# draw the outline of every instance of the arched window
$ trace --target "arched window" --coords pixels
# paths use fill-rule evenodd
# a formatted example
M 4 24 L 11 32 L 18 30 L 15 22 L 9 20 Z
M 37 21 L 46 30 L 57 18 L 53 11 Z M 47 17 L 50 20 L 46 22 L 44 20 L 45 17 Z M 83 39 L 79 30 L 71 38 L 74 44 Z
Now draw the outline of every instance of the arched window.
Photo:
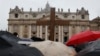
M 16 12 L 15 17 L 16 18 L 18 18 L 18 14 Z
M 85 15 L 81 15 L 81 18 L 84 19 L 85 19 Z

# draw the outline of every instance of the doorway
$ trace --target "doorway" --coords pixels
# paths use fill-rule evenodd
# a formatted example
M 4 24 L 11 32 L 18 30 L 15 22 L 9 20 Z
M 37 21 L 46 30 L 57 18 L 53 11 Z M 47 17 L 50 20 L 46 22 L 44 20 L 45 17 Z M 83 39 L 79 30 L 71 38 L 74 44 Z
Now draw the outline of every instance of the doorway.
M 64 43 L 67 42 L 68 38 L 68 36 L 64 36 Z

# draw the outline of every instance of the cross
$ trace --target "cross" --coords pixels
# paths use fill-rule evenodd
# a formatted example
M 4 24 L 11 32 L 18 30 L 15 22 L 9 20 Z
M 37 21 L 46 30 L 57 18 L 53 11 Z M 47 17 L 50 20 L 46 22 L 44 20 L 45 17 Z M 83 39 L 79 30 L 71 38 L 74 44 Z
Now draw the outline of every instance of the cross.
M 54 30 L 55 32 L 54 28 L 55 30 L 55 25 L 61 25 L 59 26 L 69 25 L 69 21 L 65 20 L 62 20 L 58 18 L 60 20 L 55 20 L 56 16 L 55 18 L 55 8 L 51 8 L 50 15 L 50 20 L 39 20 L 37 21 L 37 25 L 49 25 L 50 33 L 49 40 L 54 41 Z
M 54 34 L 55 22 L 55 8 L 51 8 L 50 15 L 50 20 L 49 24 L 50 22 L 49 28 L 50 26 L 50 35 L 49 39 L 53 41 L 54 41 Z

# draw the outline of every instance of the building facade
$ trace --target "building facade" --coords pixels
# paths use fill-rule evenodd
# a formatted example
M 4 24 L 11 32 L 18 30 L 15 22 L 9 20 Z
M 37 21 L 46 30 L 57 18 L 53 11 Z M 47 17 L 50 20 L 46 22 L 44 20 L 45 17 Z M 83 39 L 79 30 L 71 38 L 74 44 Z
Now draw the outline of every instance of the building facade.
M 42 9 L 38 8 L 38 11 L 32 11 L 32 8 L 30 8 L 30 11 L 24 11 L 24 9 L 22 8 L 20 9 L 17 5 L 14 9 L 10 9 L 8 23 L 8 31 L 12 33 L 17 33 L 20 38 L 31 38 L 32 36 L 36 36 L 44 39 L 47 40 L 50 38 L 50 26 L 49 28 L 50 24 L 49 23 L 53 24 L 52 23 L 52 21 L 50 21 L 50 15 L 52 19 L 52 17 L 50 13 L 51 9 L 50 10 L 51 6 L 47 3 L 44 9 L 40 8 Z M 55 18 L 54 33 L 54 39 L 55 41 L 64 42 L 68 39 L 70 39 L 70 38 L 73 34 L 78 33 L 85 30 L 92 29 L 90 30 L 95 30 L 95 27 L 99 28 L 98 27 L 96 22 L 93 21 L 95 20 L 91 21 L 89 19 L 89 15 L 88 11 L 83 8 L 79 9 L 81 10 L 77 9 L 76 12 L 70 12 L 70 10 L 69 8 L 67 12 L 62 11 L 64 10 L 63 9 L 59 9 L 58 7 L 58 11 L 55 11 Z M 96 30 L 98 30 L 97 28 Z

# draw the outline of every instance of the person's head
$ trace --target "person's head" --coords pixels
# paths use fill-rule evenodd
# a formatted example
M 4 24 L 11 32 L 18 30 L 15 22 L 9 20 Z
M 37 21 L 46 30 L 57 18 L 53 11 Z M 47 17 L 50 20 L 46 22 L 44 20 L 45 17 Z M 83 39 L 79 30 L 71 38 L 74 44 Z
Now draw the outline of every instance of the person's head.
M 18 35 L 15 31 L 13 34 L 14 36 L 18 36 Z

